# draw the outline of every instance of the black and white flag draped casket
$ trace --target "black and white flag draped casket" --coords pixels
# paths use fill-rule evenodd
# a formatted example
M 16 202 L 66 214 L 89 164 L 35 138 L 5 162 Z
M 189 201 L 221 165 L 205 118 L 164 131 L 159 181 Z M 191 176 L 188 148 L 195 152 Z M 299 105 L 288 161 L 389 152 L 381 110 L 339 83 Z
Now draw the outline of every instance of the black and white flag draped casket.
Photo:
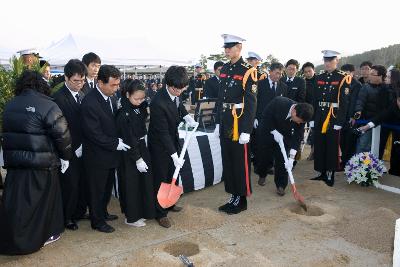
M 179 183 L 183 185 L 184 194 L 185 193 L 211 186 L 221 182 L 222 174 L 222 165 L 220 141 L 213 133 L 196 132 L 192 138 L 188 147 L 185 157 L 185 162 L 180 172 Z M 180 141 L 183 145 L 185 135 L 185 131 L 179 130 Z

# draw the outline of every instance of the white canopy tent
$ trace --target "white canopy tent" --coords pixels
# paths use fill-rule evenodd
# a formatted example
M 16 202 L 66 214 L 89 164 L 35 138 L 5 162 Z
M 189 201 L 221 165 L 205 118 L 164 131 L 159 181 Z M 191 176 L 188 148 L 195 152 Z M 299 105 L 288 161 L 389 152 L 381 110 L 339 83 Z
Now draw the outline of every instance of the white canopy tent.
M 99 55 L 102 60 L 102 64 L 110 64 L 119 66 L 154 67 L 176 65 L 192 65 L 194 61 L 179 59 L 176 55 L 172 58 L 167 58 L 163 57 L 166 53 L 158 48 L 152 47 L 145 39 L 139 38 L 135 39 L 131 38 L 126 39 L 110 40 L 106 39 L 102 40 L 84 36 L 74 36 L 70 34 L 60 40 L 51 44 L 50 46 L 40 51 L 41 56 L 45 59 L 48 60 L 51 65 L 60 66 L 65 65 L 68 60 L 72 58 L 76 58 L 81 59 L 84 54 L 89 52 L 93 52 Z
M 89 52 L 93 52 L 99 55 L 103 64 L 110 64 L 127 68 L 131 67 L 147 69 L 148 68 L 160 68 L 160 66 L 182 65 L 186 66 L 193 65 L 194 60 L 180 58 L 179 54 L 175 54 L 171 51 L 163 51 L 161 46 L 154 47 L 143 38 L 124 38 L 116 39 L 98 38 L 68 34 L 68 35 L 44 48 L 39 48 L 40 55 L 53 66 L 64 66 L 70 59 L 74 58 L 81 59 L 83 55 Z M 16 52 L 0 46 L 0 64 L 8 64 L 9 60 Z

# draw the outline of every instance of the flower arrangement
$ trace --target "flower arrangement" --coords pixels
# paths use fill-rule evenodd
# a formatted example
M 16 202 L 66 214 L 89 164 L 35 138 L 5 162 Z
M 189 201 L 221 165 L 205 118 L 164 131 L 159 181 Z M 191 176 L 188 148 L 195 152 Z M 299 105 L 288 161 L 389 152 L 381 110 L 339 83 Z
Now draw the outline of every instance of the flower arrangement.
M 376 157 L 375 155 L 370 152 L 362 152 L 355 155 L 346 163 L 345 170 L 345 176 L 348 183 L 357 182 L 355 183 L 360 184 L 363 186 L 375 185 L 378 181 L 378 178 L 382 176 L 384 167 L 383 162 Z

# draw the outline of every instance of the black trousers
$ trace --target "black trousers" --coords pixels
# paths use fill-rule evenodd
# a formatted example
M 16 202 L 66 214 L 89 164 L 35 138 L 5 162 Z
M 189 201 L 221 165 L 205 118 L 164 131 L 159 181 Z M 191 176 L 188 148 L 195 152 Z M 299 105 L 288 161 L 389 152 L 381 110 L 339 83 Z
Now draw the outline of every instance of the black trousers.
M 257 139 L 258 140 L 256 149 L 257 153 L 257 160 L 256 162 L 257 174 L 261 177 L 265 178 L 267 175 L 268 170 L 269 170 L 274 166 L 273 146 L 275 142 L 272 135 L 269 133 L 267 133 L 259 128 L 256 133 Z
M 396 131 L 393 131 L 392 136 L 392 146 L 390 162 L 390 166 L 389 173 L 393 175 L 400 176 L 400 132 Z
M 321 126 L 316 126 L 314 134 L 314 169 L 319 172 L 332 171 L 336 171 L 340 169 L 339 154 L 340 134 L 341 136 L 340 130 L 335 130 L 332 128 L 328 128 L 327 132 L 324 134 L 321 133 Z
M 66 222 L 72 219 L 75 219 L 75 214 L 78 206 L 80 189 L 81 180 L 83 180 L 83 161 L 79 158 L 73 157 L 69 162 L 69 166 L 65 173 L 60 173 L 60 182 L 63 204 L 64 220 Z
M 77 203 L 74 215 L 73 214 L 73 219 L 78 220 L 82 218 L 86 213 L 89 207 L 90 193 L 88 187 L 88 181 L 87 172 L 85 167 L 82 163 L 81 176 L 79 182 L 79 194 Z
M 223 169 L 223 174 L 222 174 L 225 186 L 225 192 L 238 196 L 248 196 L 252 193 L 251 186 L 251 181 L 250 177 L 251 169 L 250 154 L 250 150 L 247 144 L 243 145 L 236 141 L 221 136 L 220 140 L 221 144 L 221 149 Z
M 154 196 L 156 200 L 156 219 L 161 219 L 159 218 L 167 217 L 168 213 L 168 209 L 165 209 L 160 206 L 157 200 L 157 194 L 160 186 L 162 182 L 171 183 L 172 177 L 175 169 L 172 158 L 164 152 L 160 151 L 159 147 L 152 146 L 149 142 L 149 149 L 152 162 L 153 170 L 153 180 Z
M 110 200 L 111 196 L 112 189 L 115 181 L 115 169 L 102 169 L 97 166 L 92 166 L 91 168 L 87 168 L 88 174 L 87 172 L 89 192 L 90 192 L 89 207 L 91 222 L 92 227 L 98 227 L 105 224 L 105 216 L 107 212 L 107 206 Z
M 267 171 L 273 167 L 274 167 L 274 181 L 277 188 L 281 187 L 285 189 L 288 183 L 288 174 L 285 168 L 284 163 L 284 159 L 279 146 L 277 142 L 274 140 L 273 135 L 269 133 L 263 136 L 263 141 L 258 143 L 258 151 L 259 158 L 257 167 L 259 172 L 260 177 L 267 177 Z M 288 155 L 288 148 L 287 141 L 285 138 L 285 146 L 286 152 Z M 258 137 L 261 138 L 261 136 Z

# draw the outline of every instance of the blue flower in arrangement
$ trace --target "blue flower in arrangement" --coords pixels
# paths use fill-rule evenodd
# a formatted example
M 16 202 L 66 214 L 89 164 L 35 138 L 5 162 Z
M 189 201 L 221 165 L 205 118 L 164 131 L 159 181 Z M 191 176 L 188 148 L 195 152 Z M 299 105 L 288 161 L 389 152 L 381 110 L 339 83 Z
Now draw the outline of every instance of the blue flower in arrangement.
M 383 176 L 383 171 L 384 167 L 383 162 L 370 152 L 363 152 L 355 155 L 348 161 L 345 167 L 345 174 L 346 180 L 349 184 L 355 182 L 364 186 L 375 185 L 378 181 L 379 177 Z

